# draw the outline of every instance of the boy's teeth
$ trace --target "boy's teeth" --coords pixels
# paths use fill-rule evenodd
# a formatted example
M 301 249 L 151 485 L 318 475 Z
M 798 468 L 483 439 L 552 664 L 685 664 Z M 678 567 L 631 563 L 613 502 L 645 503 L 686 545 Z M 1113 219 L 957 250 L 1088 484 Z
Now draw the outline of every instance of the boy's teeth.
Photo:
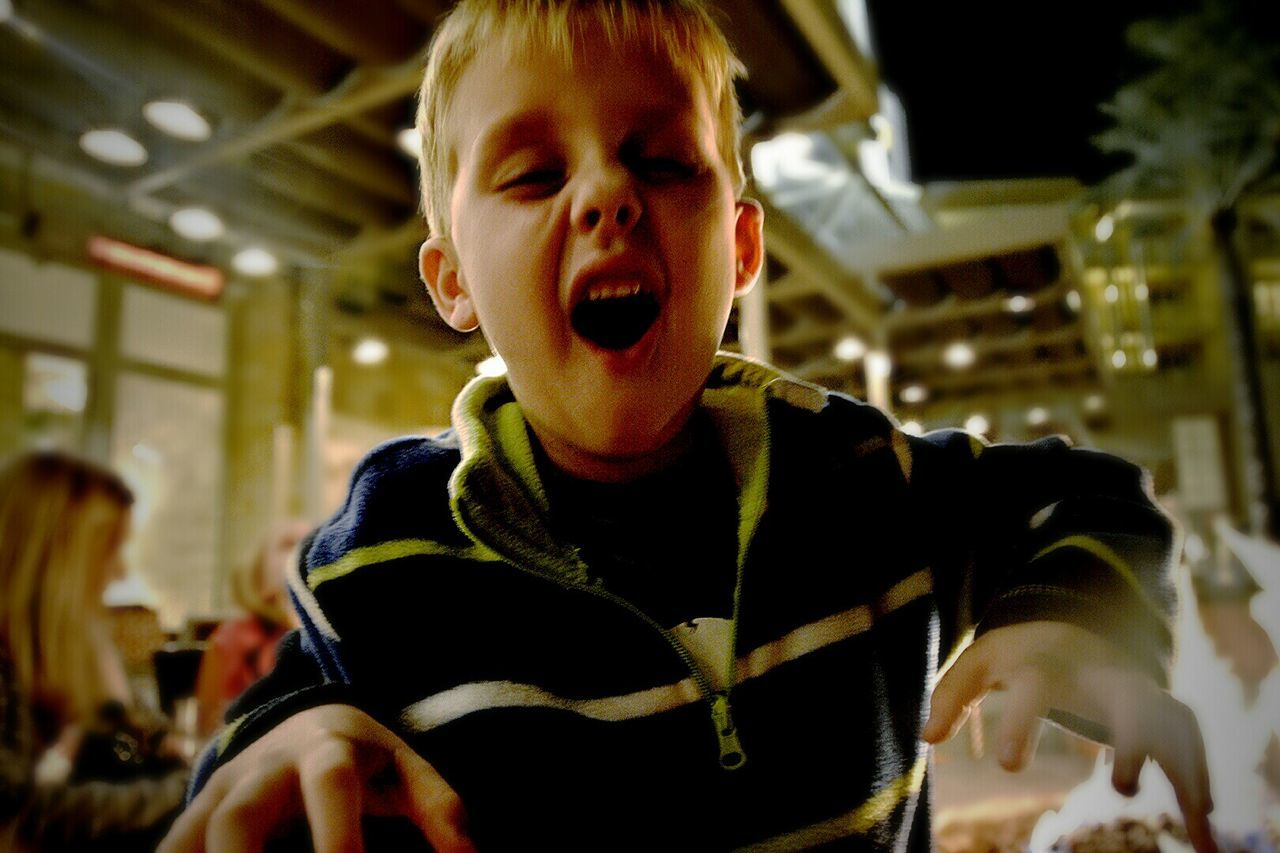
M 638 295 L 641 290 L 640 284 L 636 282 L 622 284 L 603 284 L 592 286 L 587 293 L 587 300 L 597 300 L 623 298 Z

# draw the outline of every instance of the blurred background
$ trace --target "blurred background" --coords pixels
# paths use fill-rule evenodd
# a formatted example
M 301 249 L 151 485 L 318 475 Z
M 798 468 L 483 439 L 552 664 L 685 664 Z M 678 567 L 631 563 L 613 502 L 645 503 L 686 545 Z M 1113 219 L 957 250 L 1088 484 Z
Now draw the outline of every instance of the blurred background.
M 766 205 L 766 278 L 735 308 L 725 346 L 883 407 L 912 432 L 958 426 L 1000 442 L 1058 433 L 1140 462 L 1186 531 L 1185 579 L 1200 605 L 1193 639 L 1207 649 L 1187 691 L 1221 669 L 1240 688 L 1239 713 L 1260 712 L 1275 766 L 1276 670 L 1280 513 L 1280 34 L 1261 3 L 1081 0 L 1072 4 L 915 4 L 876 0 L 718 0 L 713 5 L 750 72 L 741 89 L 751 193 Z M 446 428 L 451 399 L 471 375 L 502 370 L 480 337 L 455 334 L 437 318 L 416 276 L 416 249 L 426 232 L 417 210 L 413 101 L 425 44 L 446 0 L 0 0 L 0 454 L 45 446 L 80 452 L 121 472 L 138 495 L 127 579 L 108 590 L 122 650 L 141 688 L 156 693 L 151 655 L 167 641 L 194 642 L 234 609 L 226 581 L 275 525 L 297 517 L 316 524 L 339 504 L 354 462 L 385 437 Z M 1092 770 L 1092 751 L 1054 733 L 1031 775 L 1007 778 L 982 759 L 982 721 L 939 755 L 942 842 L 951 849 L 977 849 L 1002 832 L 1024 845 L 1031 829 L 1008 818 L 1052 809 Z M 1241 778 L 1280 774 L 1233 762 Z

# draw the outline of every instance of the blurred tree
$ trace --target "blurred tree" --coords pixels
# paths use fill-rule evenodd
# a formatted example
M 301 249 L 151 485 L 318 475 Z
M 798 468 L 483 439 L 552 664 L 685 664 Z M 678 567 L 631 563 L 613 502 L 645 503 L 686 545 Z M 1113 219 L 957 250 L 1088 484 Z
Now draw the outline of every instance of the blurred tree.
M 1255 529 L 1264 524 L 1272 537 L 1280 541 L 1280 505 L 1277 501 L 1277 469 L 1265 396 L 1249 280 L 1237 241 L 1241 202 L 1257 194 L 1280 193 L 1280 31 L 1273 3 L 1244 0 L 1206 0 L 1200 11 L 1172 19 L 1144 20 L 1131 25 L 1126 34 L 1130 46 L 1153 63 L 1153 71 L 1121 88 L 1101 109 L 1114 120 L 1114 126 L 1093 139 L 1102 152 L 1130 155 L 1132 163 L 1097 186 L 1095 195 L 1106 205 L 1127 199 L 1182 197 L 1194 228 L 1208 230 L 1220 273 L 1228 319 L 1227 335 L 1236 370 L 1237 436 L 1247 454 L 1255 457 L 1259 472 L 1249 490 L 1266 508 L 1267 520 L 1246 518 Z

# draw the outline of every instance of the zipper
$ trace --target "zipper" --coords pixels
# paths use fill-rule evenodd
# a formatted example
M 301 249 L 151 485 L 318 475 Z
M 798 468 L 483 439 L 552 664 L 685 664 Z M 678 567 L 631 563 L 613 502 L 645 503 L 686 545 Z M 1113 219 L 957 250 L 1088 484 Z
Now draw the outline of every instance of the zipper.
M 746 763 L 746 754 L 742 748 L 732 719 L 729 693 L 733 687 L 736 676 L 735 667 L 731 666 L 728 672 L 729 681 L 724 691 L 716 691 L 708 678 L 686 647 L 666 628 L 626 599 L 599 587 L 565 581 L 553 574 L 528 568 L 499 553 L 504 562 L 520 571 L 555 584 L 567 590 L 582 591 L 621 607 L 657 632 L 672 648 L 690 672 L 702 696 L 710 705 L 711 718 L 718 742 L 720 766 L 726 770 L 736 770 Z M 734 610 L 729 653 L 732 662 L 736 664 L 737 595 L 735 590 Z M 587 567 L 579 560 L 577 565 L 585 571 Z

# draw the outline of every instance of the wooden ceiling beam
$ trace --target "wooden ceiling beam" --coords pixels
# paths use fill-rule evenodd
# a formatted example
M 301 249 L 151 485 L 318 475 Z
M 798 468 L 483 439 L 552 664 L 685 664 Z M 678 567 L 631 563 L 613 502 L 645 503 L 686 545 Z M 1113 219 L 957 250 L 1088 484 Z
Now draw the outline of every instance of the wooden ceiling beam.
M 868 119 L 878 111 L 877 80 L 872 65 L 860 54 L 831 0 L 783 0 L 782 4 L 823 65 L 842 90 L 848 93 L 851 110 L 863 120 Z
M 401 9 L 398 5 L 385 2 L 363 3 L 356 14 L 347 0 L 265 0 L 265 5 L 316 39 L 359 62 L 375 65 L 391 65 L 403 61 L 421 48 L 426 37 L 425 26 L 422 21 Z

